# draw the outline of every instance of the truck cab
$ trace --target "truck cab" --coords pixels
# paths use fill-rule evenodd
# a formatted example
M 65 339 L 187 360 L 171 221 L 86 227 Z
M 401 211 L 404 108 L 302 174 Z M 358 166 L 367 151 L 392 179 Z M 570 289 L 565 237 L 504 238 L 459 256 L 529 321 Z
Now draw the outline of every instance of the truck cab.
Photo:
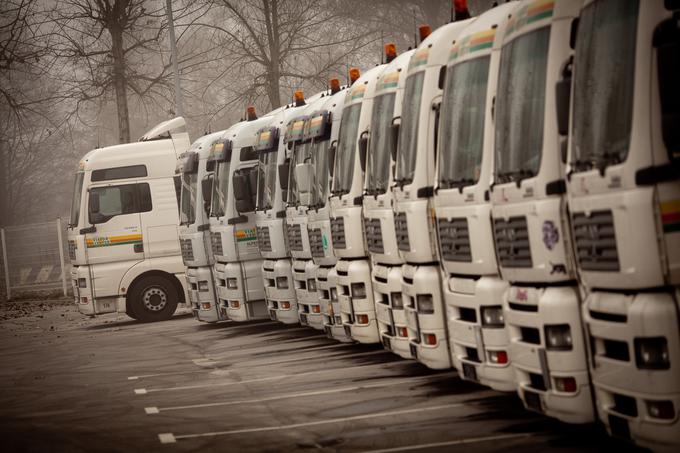
M 258 131 L 255 148 L 259 155 L 256 216 L 258 243 L 260 252 L 263 258 L 262 273 L 269 314 L 272 319 L 289 324 L 299 322 L 298 305 L 292 269 L 291 257 L 286 232 L 286 205 L 287 191 L 281 188 L 287 186 L 288 174 L 282 175 L 278 169 L 290 158 L 288 146 L 294 142 L 288 140 L 287 128 L 294 124 L 290 121 L 307 108 L 303 98 L 282 108 L 273 118 L 271 123 Z M 287 180 L 282 184 L 281 177 Z
M 72 264 L 71 276 L 79 312 L 92 316 L 105 313 L 119 312 L 142 321 L 156 321 L 170 319 L 179 304 L 186 300 L 184 271 L 178 238 L 180 180 L 174 175 L 178 155 L 190 147 L 188 134 L 181 131 L 186 122 L 180 117 L 156 125 L 137 142 L 92 150 L 80 160 L 76 175 L 70 222 L 67 230 L 69 253 Z
M 192 144 L 188 151 L 180 155 L 177 166 L 177 172 L 180 176 L 181 184 L 179 238 L 189 297 L 189 304 L 196 319 L 205 322 L 216 322 L 224 319 L 216 302 L 216 294 L 212 269 L 214 262 L 210 241 L 209 218 L 214 168 L 208 165 L 208 158 L 225 130 L 201 137 Z
M 517 3 L 506 3 L 484 13 L 460 32 L 450 50 L 449 63 L 446 73 L 441 119 L 441 130 L 435 196 L 436 214 L 443 271 L 443 290 L 447 313 L 450 351 L 453 364 L 462 378 L 480 383 L 501 391 L 515 391 L 514 374 L 508 358 L 508 338 L 503 318 L 502 299 L 508 284 L 499 277 L 493 240 L 489 194 L 493 171 L 493 132 L 492 115 L 497 85 L 501 45 L 507 19 Z
M 421 41 L 410 60 L 407 71 L 400 120 L 395 121 L 395 127 L 399 127 L 399 135 L 396 162 L 396 174 L 392 189 L 394 200 L 394 219 L 398 250 L 403 261 L 401 290 L 408 331 L 410 353 L 413 358 L 433 369 L 446 369 L 452 367 L 448 348 L 445 311 L 441 291 L 441 278 L 434 220 L 433 198 L 434 192 L 436 145 L 439 129 L 439 114 L 445 70 L 452 44 L 457 38 L 462 29 L 474 19 L 446 24 L 430 34 L 430 29 L 426 25 L 420 28 Z
M 630 440 L 652 450 L 677 449 L 680 444 L 680 378 L 677 370 L 680 365 L 680 163 L 680 97 L 679 32 L 680 6 L 675 1 L 603 0 L 583 1 L 578 23 L 574 28 L 575 45 L 572 74 L 565 74 L 565 79 L 572 82 L 571 110 L 566 177 L 567 194 L 578 273 L 586 294 L 582 310 L 589 349 L 590 369 L 598 416 L 612 435 Z M 569 111 L 563 102 L 557 112 Z
M 371 121 L 372 101 L 378 78 L 385 69 L 385 65 L 379 65 L 360 75 L 357 69 L 350 70 L 352 84 L 347 90 L 343 108 L 337 148 L 334 158 L 334 171 L 330 202 L 330 219 L 333 247 L 337 262 L 335 266 L 337 295 L 343 326 L 347 336 L 360 343 L 379 343 L 380 339 L 375 311 L 374 296 L 371 283 L 371 271 L 363 231 L 362 210 L 364 173 L 360 164 L 359 145 L 363 131 L 367 129 Z
M 217 291 L 217 301 L 227 318 L 236 321 L 245 321 L 269 317 L 262 278 L 262 259 L 258 248 L 255 219 L 255 210 L 258 164 L 258 154 L 255 150 L 257 131 L 271 123 L 272 116 L 257 118 L 253 109 L 249 108 L 248 119 L 231 127 L 221 138 L 222 146 L 217 147 L 210 160 L 215 162 L 215 170 L 210 221 L 211 245 L 215 261 L 214 268 L 215 284 Z
M 397 144 L 393 123 L 401 118 L 403 96 L 408 65 L 411 58 L 415 51 L 411 50 L 397 56 L 394 44 L 388 44 L 385 52 L 389 62 L 378 79 L 373 101 L 370 127 L 360 140 L 361 161 L 366 173 L 364 183 L 363 212 L 366 243 L 372 263 L 371 276 L 379 332 L 383 346 L 404 358 L 411 358 L 407 325 L 401 290 L 402 279 L 401 268 L 404 262 L 398 251 L 397 240 L 394 226 L 393 197 L 391 188 L 394 183 L 394 160 Z
M 511 285 L 503 298 L 503 314 L 509 338 L 509 359 L 514 368 L 518 394 L 527 408 L 572 423 L 594 422 L 594 417 L 585 341 L 580 313 L 581 301 L 572 249 L 564 180 L 566 149 L 566 137 L 559 134 L 555 105 L 556 90 L 552 89 L 561 77 L 573 53 L 570 44 L 571 27 L 580 10 L 580 2 L 570 1 L 549 2 L 524 0 L 512 11 L 502 38 L 501 59 L 495 111 L 495 167 L 491 198 L 494 237 L 501 277 Z

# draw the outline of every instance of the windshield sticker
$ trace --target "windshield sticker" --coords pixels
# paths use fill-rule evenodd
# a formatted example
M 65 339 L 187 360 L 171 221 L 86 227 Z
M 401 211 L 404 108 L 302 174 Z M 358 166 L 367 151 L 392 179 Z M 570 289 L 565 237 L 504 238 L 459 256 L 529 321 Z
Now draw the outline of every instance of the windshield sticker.
M 104 236 L 86 239 L 86 244 L 87 248 L 94 248 L 112 246 L 118 245 L 135 244 L 139 244 L 143 243 L 141 234 L 134 234 L 132 235 L 110 236 Z
M 392 88 L 397 88 L 399 79 L 399 72 L 396 71 L 383 76 L 378 87 L 378 91 L 380 91 Z
M 479 32 L 465 37 L 455 44 L 452 48 L 449 57 L 449 61 L 453 60 L 478 51 L 486 49 L 490 49 L 493 45 L 496 31 L 495 29 L 490 29 L 485 31 Z
M 323 124 L 324 116 L 325 115 L 318 115 L 310 120 L 309 125 L 309 135 L 316 137 L 317 136 L 321 134 Z
M 288 137 L 288 141 L 296 141 L 301 139 L 303 134 L 305 119 L 300 119 L 302 120 L 297 120 L 293 122 L 292 126 L 288 129 L 287 133 Z
M 352 88 L 352 89 L 349 94 L 350 99 L 348 100 L 353 101 L 354 101 L 358 99 L 362 99 L 365 93 L 366 87 L 366 85 L 361 84 L 363 85 L 358 85 Z
M 661 203 L 660 206 L 663 228 L 664 233 L 669 233 L 680 232 L 680 200 L 675 200 L 667 202 Z
M 424 48 L 415 53 L 411 59 L 409 65 L 409 70 L 426 64 L 429 56 L 429 48 Z
M 235 234 L 237 242 L 245 242 L 256 241 L 257 239 L 256 228 L 248 228 L 250 229 L 235 230 Z
M 509 35 L 534 22 L 552 17 L 554 6 L 554 0 L 537 0 L 521 8 L 518 13 L 509 19 L 507 27 L 507 34 Z

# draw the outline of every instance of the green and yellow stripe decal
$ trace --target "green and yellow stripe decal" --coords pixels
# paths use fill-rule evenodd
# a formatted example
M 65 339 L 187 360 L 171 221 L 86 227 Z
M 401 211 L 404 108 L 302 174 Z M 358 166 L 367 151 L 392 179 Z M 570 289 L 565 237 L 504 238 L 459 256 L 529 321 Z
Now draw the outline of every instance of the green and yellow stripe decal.
M 429 55 L 429 48 L 426 47 L 416 52 L 412 57 L 409 64 L 409 69 L 416 68 L 425 64 L 426 66 Z
M 399 79 L 399 72 L 395 71 L 384 76 L 382 78 L 379 85 L 378 90 L 379 91 L 385 90 L 393 88 L 397 88 Z
M 506 33 L 509 35 L 519 30 L 526 25 L 545 19 L 552 17 L 554 10 L 554 0 L 537 0 L 520 9 L 508 22 Z
M 236 230 L 235 232 L 236 242 L 246 242 L 253 241 L 257 240 L 256 229 L 252 228 L 250 229 Z
M 87 248 L 92 248 L 112 246 L 120 245 L 133 244 L 139 244 L 143 243 L 141 234 L 131 234 L 133 235 L 109 236 L 104 236 L 86 239 L 86 244 Z
M 453 60 L 478 51 L 492 48 L 495 37 L 496 31 L 495 29 L 488 29 L 490 30 L 481 31 L 465 37 L 453 46 L 449 55 L 449 61 Z
M 680 232 L 680 200 L 672 200 L 674 201 L 665 202 L 660 204 L 661 217 L 664 233 L 669 233 Z

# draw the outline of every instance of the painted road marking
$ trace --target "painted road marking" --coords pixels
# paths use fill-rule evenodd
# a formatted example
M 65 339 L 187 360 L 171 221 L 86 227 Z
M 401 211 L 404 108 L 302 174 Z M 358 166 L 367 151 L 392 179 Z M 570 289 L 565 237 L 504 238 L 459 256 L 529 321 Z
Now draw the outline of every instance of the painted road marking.
M 181 386 L 176 387 L 154 388 L 149 389 L 145 388 L 134 389 L 134 394 L 140 395 L 165 391 L 172 391 L 196 389 L 202 388 L 224 386 L 237 385 L 275 380 L 285 378 L 294 378 L 311 375 L 332 372 L 337 372 L 339 369 L 345 371 L 356 368 L 361 368 L 384 367 L 386 363 L 378 363 L 376 364 L 360 365 L 348 367 L 343 367 L 329 368 L 300 373 L 275 375 L 258 378 L 248 379 L 240 381 L 218 382 Z
M 318 360 L 325 360 L 331 358 L 335 358 L 340 359 L 357 357 L 373 355 L 392 354 L 392 352 L 383 349 L 374 351 L 352 353 L 348 354 L 341 352 L 333 354 L 311 357 L 303 357 L 291 358 L 278 361 L 272 361 L 268 359 L 261 359 L 243 362 L 239 362 L 239 366 L 235 369 L 243 369 L 256 368 L 262 366 L 266 366 L 282 364 L 294 362 L 299 362 L 303 360 L 306 362 Z
M 174 443 L 178 440 L 207 437 L 273 431 L 285 430 L 313 426 L 376 418 L 389 417 L 393 416 L 438 411 L 458 407 L 465 406 L 465 403 L 453 403 L 449 404 L 426 407 L 396 410 L 344 417 L 339 417 L 321 420 L 284 425 L 240 429 L 234 430 L 178 435 L 171 433 L 162 433 L 158 435 L 159 439 L 161 443 Z
M 483 442 L 530 437 L 532 437 L 538 433 L 517 433 L 515 434 L 510 434 L 491 436 L 459 439 L 448 441 L 438 442 L 396 447 L 383 449 L 368 450 L 361 453 L 388 453 L 433 448 L 456 445 L 478 443 Z
M 161 373 L 150 374 L 135 376 L 131 376 L 127 377 L 127 380 L 138 380 L 147 378 L 164 376 L 179 375 L 191 374 L 198 373 L 204 373 L 206 370 L 193 370 L 189 371 L 184 371 Z
M 334 389 L 319 390 L 315 391 L 290 393 L 263 398 L 215 402 L 189 405 L 165 407 L 146 407 L 145 412 L 149 415 L 167 411 L 171 411 L 232 405 L 245 404 L 250 404 L 287 399 L 347 392 L 352 391 L 377 388 L 408 383 L 415 383 L 419 381 L 437 380 L 453 376 L 457 376 L 458 372 L 448 372 L 433 375 L 391 380 L 385 382 L 370 384 L 352 386 Z

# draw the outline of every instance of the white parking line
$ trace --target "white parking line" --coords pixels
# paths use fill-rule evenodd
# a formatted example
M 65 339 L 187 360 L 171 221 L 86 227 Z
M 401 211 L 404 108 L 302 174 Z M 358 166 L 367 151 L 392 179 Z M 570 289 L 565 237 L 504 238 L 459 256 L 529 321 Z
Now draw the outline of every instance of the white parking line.
M 149 415 L 167 411 L 171 411 L 202 408 L 233 405 L 244 404 L 252 404 L 294 398 L 323 395 L 353 391 L 378 388 L 406 383 L 410 384 L 422 381 L 436 380 L 453 376 L 457 376 L 457 372 L 444 373 L 417 377 L 392 380 L 388 380 L 379 383 L 360 385 L 331 389 L 304 392 L 290 393 L 268 397 L 253 399 L 215 402 L 181 406 L 161 407 L 146 407 L 145 412 Z
M 408 409 L 381 412 L 345 417 L 339 417 L 322 420 L 284 425 L 265 427 L 247 428 L 243 429 L 192 434 L 176 435 L 172 433 L 162 433 L 158 435 L 161 443 L 174 443 L 178 440 L 196 438 L 249 433 L 285 430 L 290 429 L 351 421 L 362 420 L 377 418 L 436 411 L 458 407 L 465 406 L 465 403 L 453 403 L 450 404 Z
M 183 371 L 174 372 L 160 373 L 150 374 L 135 376 L 131 376 L 127 377 L 127 380 L 138 380 L 147 378 L 164 376 L 179 375 L 191 374 L 198 373 L 205 373 L 204 369 L 199 370 Z
M 510 434 L 471 438 L 466 438 L 440 442 L 395 447 L 391 448 L 371 450 L 365 451 L 361 453 L 388 453 L 433 448 L 456 445 L 468 444 L 492 441 L 529 437 L 531 437 L 537 433 L 516 433 L 514 434 Z
M 331 372 L 336 372 L 340 370 L 345 371 L 356 368 L 361 368 L 384 367 L 386 363 L 379 363 L 375 364 L 360 365 L 349 367 L 343 367 L 329 368 L 300 373 L 288 374 L 284 374 L 259 378 L 248 379 L 240 381 L 218 382 L 181 386 L 176 387 L 154 388 L 149 389 L 145 388 L 134 389 L 134 394 L 140 395 L 165 391 L 173 391 L 195 389 L 212 387 L 237 385 L 275 380 L 285 378 L 298 377 Z

